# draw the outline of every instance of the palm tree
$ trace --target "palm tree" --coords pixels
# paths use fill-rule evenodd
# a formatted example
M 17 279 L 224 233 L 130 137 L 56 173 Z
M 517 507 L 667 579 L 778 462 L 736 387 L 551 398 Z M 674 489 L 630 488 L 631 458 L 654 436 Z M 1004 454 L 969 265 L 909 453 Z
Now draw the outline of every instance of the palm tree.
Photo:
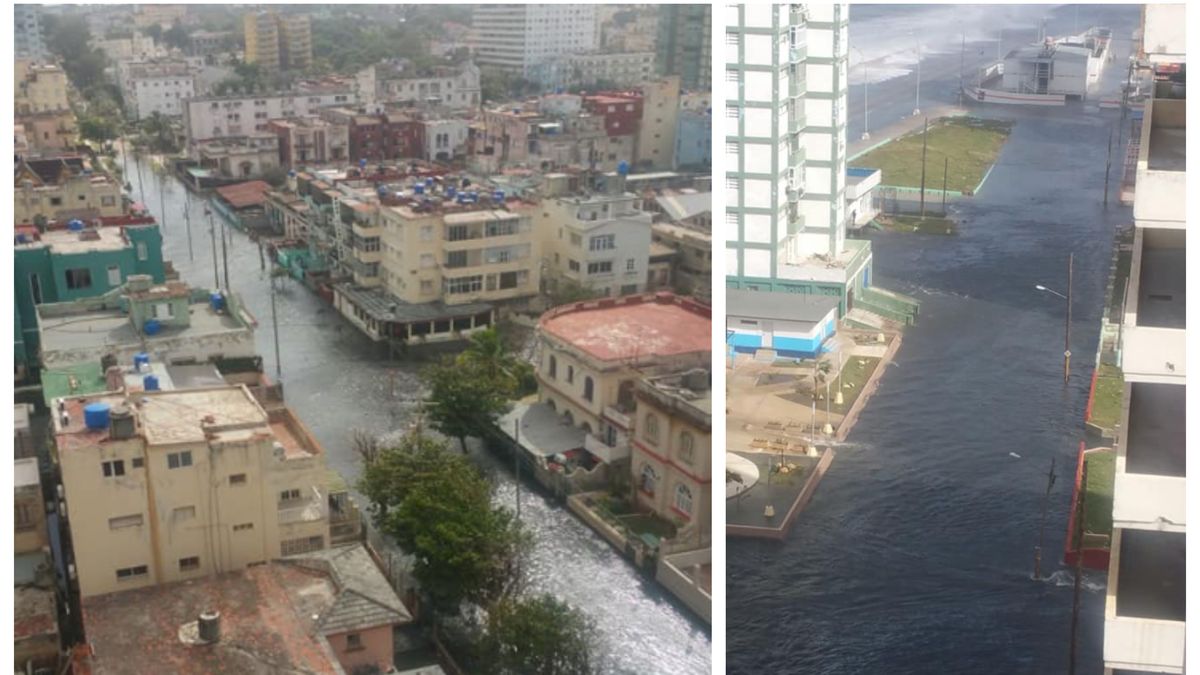
M 469 345 L 460 357 L 464 363 L 478 366 L 488 378 L 510 392 L 515 391 L 519 385 L 518 362 L 508 350 L 498 330 L 493 326 L 471 335 Z

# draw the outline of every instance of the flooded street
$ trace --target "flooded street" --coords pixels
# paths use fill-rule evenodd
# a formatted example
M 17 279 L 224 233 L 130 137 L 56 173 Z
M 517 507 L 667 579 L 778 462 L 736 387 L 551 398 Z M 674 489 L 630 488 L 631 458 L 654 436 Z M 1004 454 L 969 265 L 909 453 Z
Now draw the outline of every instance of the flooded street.
M 523 487 L 521 515 L 536 539 L 528 561 L 530 590 L 551 592 L 585 611 L 595 620 L 600 638 L 600 662 L 608 673 L 707 673 L 710 669 L 711 640 L 701 623 L 669 601 L 653 582 L 641 576 L 602 540 L 566 510 Z M 277 281 L 276 311 L 278 316 L 280 361 L 286 399 L 325 447 L 329 465 L 353 481 L 360 470 L 350 445 L 355 428 L 381 435 L 406 427 L 417 406 L 419 362 L 387 362 L 385 350 L 370 342 L 320 298 L 289 277 Z M 162 222 L 164 256 L 172 261 L 184 280 L 196 286 L 212 287 L 214 278 L 212 244 L 202 202 L 194 194 L 186 207 L 185 188 L 172 177 L 164 177 L 131 156 L 128 163 L 135 201 L 142 199 L 135 167 L 140 167 L 145 204 Z M 244 234 L 228 228 L 229 284 L 259 321 L 256 339 L 266 373 L 275 377 L 276 361 L 272 330 L 269 276 L 261 267 L 258 246 Z M 492 456 L 476 449 L 477 460 L 498 482 L 497 499 L 512 506 L 516 486 L 511 472 Z M 194 259 L 190 259 L 184 208 L 189 208 Z M 221 256 L 219 216 L 213 215 L 218 231 L 216 253 Z
M 1131 220 L 1129 208 L 1102 204 L 1108 134 L 1120 111 L 1085 112 L 1082 107 L 1036 110 L 994 107 L 972 107 L 972 113 L 1016 122 L 984 191 L 954 207 L 962 221 L 958 237 L 887 233 L 873 234 L 877 283 L 921 300 L 920 317 L 810 504 L 785 542 L 731 541 L 727 558 L 729 673 L 1066 673 L 1072 606 L 1071 572 L 1060 564 L 1076 456 L 1099 329 L 1114 228 Z M 1104 573 L 1086 574 L 1079 633 L 1080 672 L 1098 672 L 1102 665 Z M 1122 76 L 1137 8 L 1112 6 L 1092 9 L 1100 20 L 1080 18 L 1080 31 L 1093 23 L 1114 29 L 1116 60 L 1105 72 L 1107 90 Z M 1062 383 L 1063 301 L 1035 290 L 1035 284 L 1065 288 L 1067 254 L 1075 252 L 1072 377 L 1067 387 Z M 1050 498 L 1042 581 L 1031 578 L 1047 469 L 1056 457 L 1059 478 Z M 912 112 L 910 99 L 891 101 L 882 94 L 886 87 L 905 88 L 904 74 L 880 86 L 880 127 Z M 928 90 L 953 93 L 958 81 L 958 53 L 930 58 L 953 63 Z M 852 77 L 851 128 L 863 102 Z M 908 9 L 873 7 L 868 17 L 882 18 Z M 858 32 L 851 7 L 852 43 L 872 37 Z M 967 54 L 990 48 L 988 44 L 967 42 Z M 953 103 L 944 96 L 927 105 Z

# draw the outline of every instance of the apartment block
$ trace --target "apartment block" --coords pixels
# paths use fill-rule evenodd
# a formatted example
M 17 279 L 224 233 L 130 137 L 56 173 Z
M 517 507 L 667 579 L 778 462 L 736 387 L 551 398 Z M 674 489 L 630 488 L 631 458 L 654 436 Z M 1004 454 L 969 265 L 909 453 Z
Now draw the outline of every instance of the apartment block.
M 725 143 L 727 208 L 725 216 L 727 285 L 733 288 L 841 296 L 840 312 L 849 311 L 848 298 L 860 296 L 869 284 L 872 255 L 869 241 L 845 238 L 846 145 L 845 140 L 849 9 L 844 5 L 745 5 L 725 7 L 727 14 L 725 72 L 728 93 Z
M 657 23 L 658 36 L 656 41 L 658 73 L 662 75 L 676 75 L 680 77 L 684 88 L 691 90 L 711 90 L 711 35 L 712 7 L 707 4 L 658 5 L 659 16 Z
M 119 65 L 122 61 L 135 60 L 139 61 L 165 57 L 167 53 L 167 48 L 157 44 L 151 36 L 135 32 L 130 37 L 106 39 L 93 37 L 91 43 L 93 47 L 101 51 L 111 61 Z
M 14 110 L 18 116 L 27 114 L 70 110 L 67 93 L 68 85 L 66 73 L 59 66 L 52 64 L 40 64 L 32 60 L 18 59 L 15 63 L 15 72 L 14 76 L 15 92 Z
M 472 22 L 476 60 L 479 65 L 512 72 L 525 77 L 532 75 L 538 65 L 563 54 L 591 52 L 596 49 L 596 8 L 591 5 L 543 5 L 495 4 L 477 6 L 473 9 Z
M 77 120 L 72 110 L 64 109 L 55 111 L 32 113 L 15 116 L 15 151 L 17 155 L 27 157 L 55 156 L 64 152 L 73 152 L 79 141 L 79 133 Z
M 14 625 L 13 638 L 15 672 L 53 672 L 59 670 L 60 640 L 58 621 L 58 607 L 51 553 L 51 542 L 47 528 L 47 502 L 44 496 L 37 458 L 15 459 L 14 466 L 14 596 L 13 607 Z
M 613 171 L 622 163 L 631 164 L 636 146 L 636 124 L 631 115 L 641 111 L 635 102 L 623 100 L 612 103 L 613 112 L 592 112 L 584 107 L 585 97 L 564 94 L 544 97 L 538 101 L 521 106 L 485 110 L 481 122 L 475 123 L 471 161 L 477 170 L 498 174 L 504 168 L 525 167 L 544 172 L 568 168 Z M 617 112 L 617 105 L 632 106 L 632 110 Z M 610 130 L 609 115 L 615 120 Z
M 43 27 L 41 21 L 41 5 L 33 4 L 16 4 L 14 8 L 15 14 L 14 19 L 15 59 L 26 59 L 36 62 L 45 62 L 49 54 L 44 41 Z
M 356 95 L 351 89 L 341 91 L 281 92 L 267 94 L 224 96 L 204 96 L 186 100 L 183 106 L 183 127 L 190 148 L 198 142 L 217 139 L 243 137 L 255 132 L 266 132 L 270 119 L 317 117 L 323 107 L 353 105 L 356 101 Z
M 268 123 L 268 130 L 279 136 L 279 157 L 282 167 L 289 169 L 310 164 L 320 164 L 334 162 L 345 163 L 350 157 L 349 127 L 344 124 L 333 123 L 320 118 L 296 118 L 294 119 L 273 120 Z
M 645 291 L 650 282 L 651 214 L 642 210 L 640 197 L 623 190 L 623 176 L 611 174 L 603 177 L 605 192 L 589 194 L 568 193 L 548 196 L 541 202 L 536 226 L 543 241 L 550 285 L 566 280 L 612 297 L 636 294 Z M 553 191 L 564 176 L 546 176 L 548 189 Z
M 453 110 L 469 110 L 478 108 L 481 102 L 480 69 L 470 61 L 460 66 L 441 66 L 418 72 L 386 62 L 368 67 L 355 76 L 364 79 L 377 101 L 441 106 Z
M 1106 675 L 1129 672 L 1182 673 L 1185 669 L 1186 501 L 1186 239 L 1186 110 L 1182 6 L 1146 5 L 1143 16 L 1143 51 L 1155 74 L 1154 91 L 1145 103 L 1136 167 L 1136 190 L 1133 207 L 1135 231 L 1122 331 L 1121 364 L 1125 384 L 1118 439 L 1113 496 L 1113 529 L 1105 606 L 1104 659 Z
M 583 86 L 608 88 L 619 87 L 633 87 L 655 76 L 655 54 L 649 51 L 637 52 L 610 52 L 606 51 L 563 55 L 549 59 L 533 67 L 530 78 L 546 89 Z
M 243 18 L 246 62 L 258 64 L 266 70 L 303 70 L 312 65 L 312 42 L 310 21 L 308 15 L 283 14 L 272 11 L 247 13 Z
M 642 98 L 642 117 L 638 129 L 634 167 L 641 171 L 661 170 L 673 168 L 675 156 L 676 138 L 680 108 L 680 79 L 677 75 L 645 81 L 640 87 Z
M 145 119 L 156 114 L 171 117 L 177 117 L 183 114 L 184 102 L 195 95 L 195 78 L 187 62 L 175 58 L 149 61 L 122 61 L 117 68 L 117 78 L 126 106 L 135 120 Z
M 409 113 L 398 111 L 385 111 L 374 114 L 369 114 L 346 107 L 335 107 L 321 110 L 321 118 L 336 124 L 344 125 L 348 128 L 349 146 L 349 158 L 354 161 L 366 160 L 373 162 L 423 157 L 425 150 L 425 123 L 418 117 Z
M 165 30 L 171 28 L 175 23 L 184 21 L 187 17 L 187 6 L 180 4 L 173 5 L 167 4 L 146 4 L 144 5 L 135 5 L 133 13 L 133 21 L 135 26 L 140 29 L 156 24 Z
M 14 218 L 17 223 L 33 224 L 38 219 L 63 222 L 73 219 L 92 221 L 97 218 L 119 216 L 126 212 L 121 185 L 110 176 L 96 172 L 86 158 L 71 155 L 46 159 L 22 158 L 16 166 L 16 185 L 14 199 Z
M 632 476 L 638 504 L 680 527 L 702 537 L 711 532 L 711 456 L 712 401 L 709 371 L 701 368 L 684 372 L 643 378 L 635 384 L 636 410 L 636 432 L 632 439 Z
M 306 15 L 278 15 L 278 28 L 280 67 L 291 70 L 303 70 L 309 68 L 312 64 L 312 40 L 310 18 Z

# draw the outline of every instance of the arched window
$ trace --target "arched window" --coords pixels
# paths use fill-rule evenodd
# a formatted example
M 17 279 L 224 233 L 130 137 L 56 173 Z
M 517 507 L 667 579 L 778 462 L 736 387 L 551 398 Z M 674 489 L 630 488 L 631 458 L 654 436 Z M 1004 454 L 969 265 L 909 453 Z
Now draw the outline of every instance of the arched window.
M 690 463 L 693 457 L 694 439 L 691 433 L 684 431 L 680 433 L 679 446 L 679 455 L 682 460 Z
M 550 378 L 556 378 L 557 374 L 557 360 L 554 355 L 550 355 L 549 359 L 548 368 L 548 374 Z
M 649 464 L 645 464 L 641 473 L 640 490 L 647 495 L 652 497 L 655 495 L 656 487 L 659 477 L 655 469 Z
M 656 444 L 658 441 L 658 421 L 656 415 L 648 413 L 645 419 L 645 426 L 643 434 L 646 439 Z
M 566 383 L 573 383 L 574 374 L 574 370 L 573 366 L 569 365 L 568 364 L 567 369 Z
M 574 418 L 572 412 L 569 410 L 564 410 L 564 418 L 568 426 L 574 426 Z
M 693 503 L 691 490 L 685 484 L 681 483 L 677 487 L 674 498 L 674 507 L 676 511 L 685 516 L 690 518 L 692 513 L 692 507 Z
M 553 411 L 556 410 L 556 404 L 554 400 L 550 398 L 547 398 L 545 402 L 548 407 Z
M 593 378 L 587 376 L 584 381 L 583 398 L 589 402 L 593 401 L 594 393 L 594 385 Z
M 589 422 L 584 422 L 581 426 L 582 430 L 584 430 L 588 435 L 592 434 L 592 429 Z

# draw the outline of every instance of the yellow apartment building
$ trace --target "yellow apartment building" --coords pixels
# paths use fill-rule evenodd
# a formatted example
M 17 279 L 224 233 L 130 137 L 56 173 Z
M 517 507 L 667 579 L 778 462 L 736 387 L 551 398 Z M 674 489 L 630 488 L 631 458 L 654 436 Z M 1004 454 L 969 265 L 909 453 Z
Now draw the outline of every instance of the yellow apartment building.
M 329 519 L 325 464 L 319 446 L 302 423 L 286 407 L 265 411 L 245 385 L 157 391 L 111 392 L 94 396 L 61 398 L 54 401 L 54 433 L 65 494 L 65 512 L 73 542 L 78 583 L 84 597 L 209 576 L 292 555 L 328 547 Z

